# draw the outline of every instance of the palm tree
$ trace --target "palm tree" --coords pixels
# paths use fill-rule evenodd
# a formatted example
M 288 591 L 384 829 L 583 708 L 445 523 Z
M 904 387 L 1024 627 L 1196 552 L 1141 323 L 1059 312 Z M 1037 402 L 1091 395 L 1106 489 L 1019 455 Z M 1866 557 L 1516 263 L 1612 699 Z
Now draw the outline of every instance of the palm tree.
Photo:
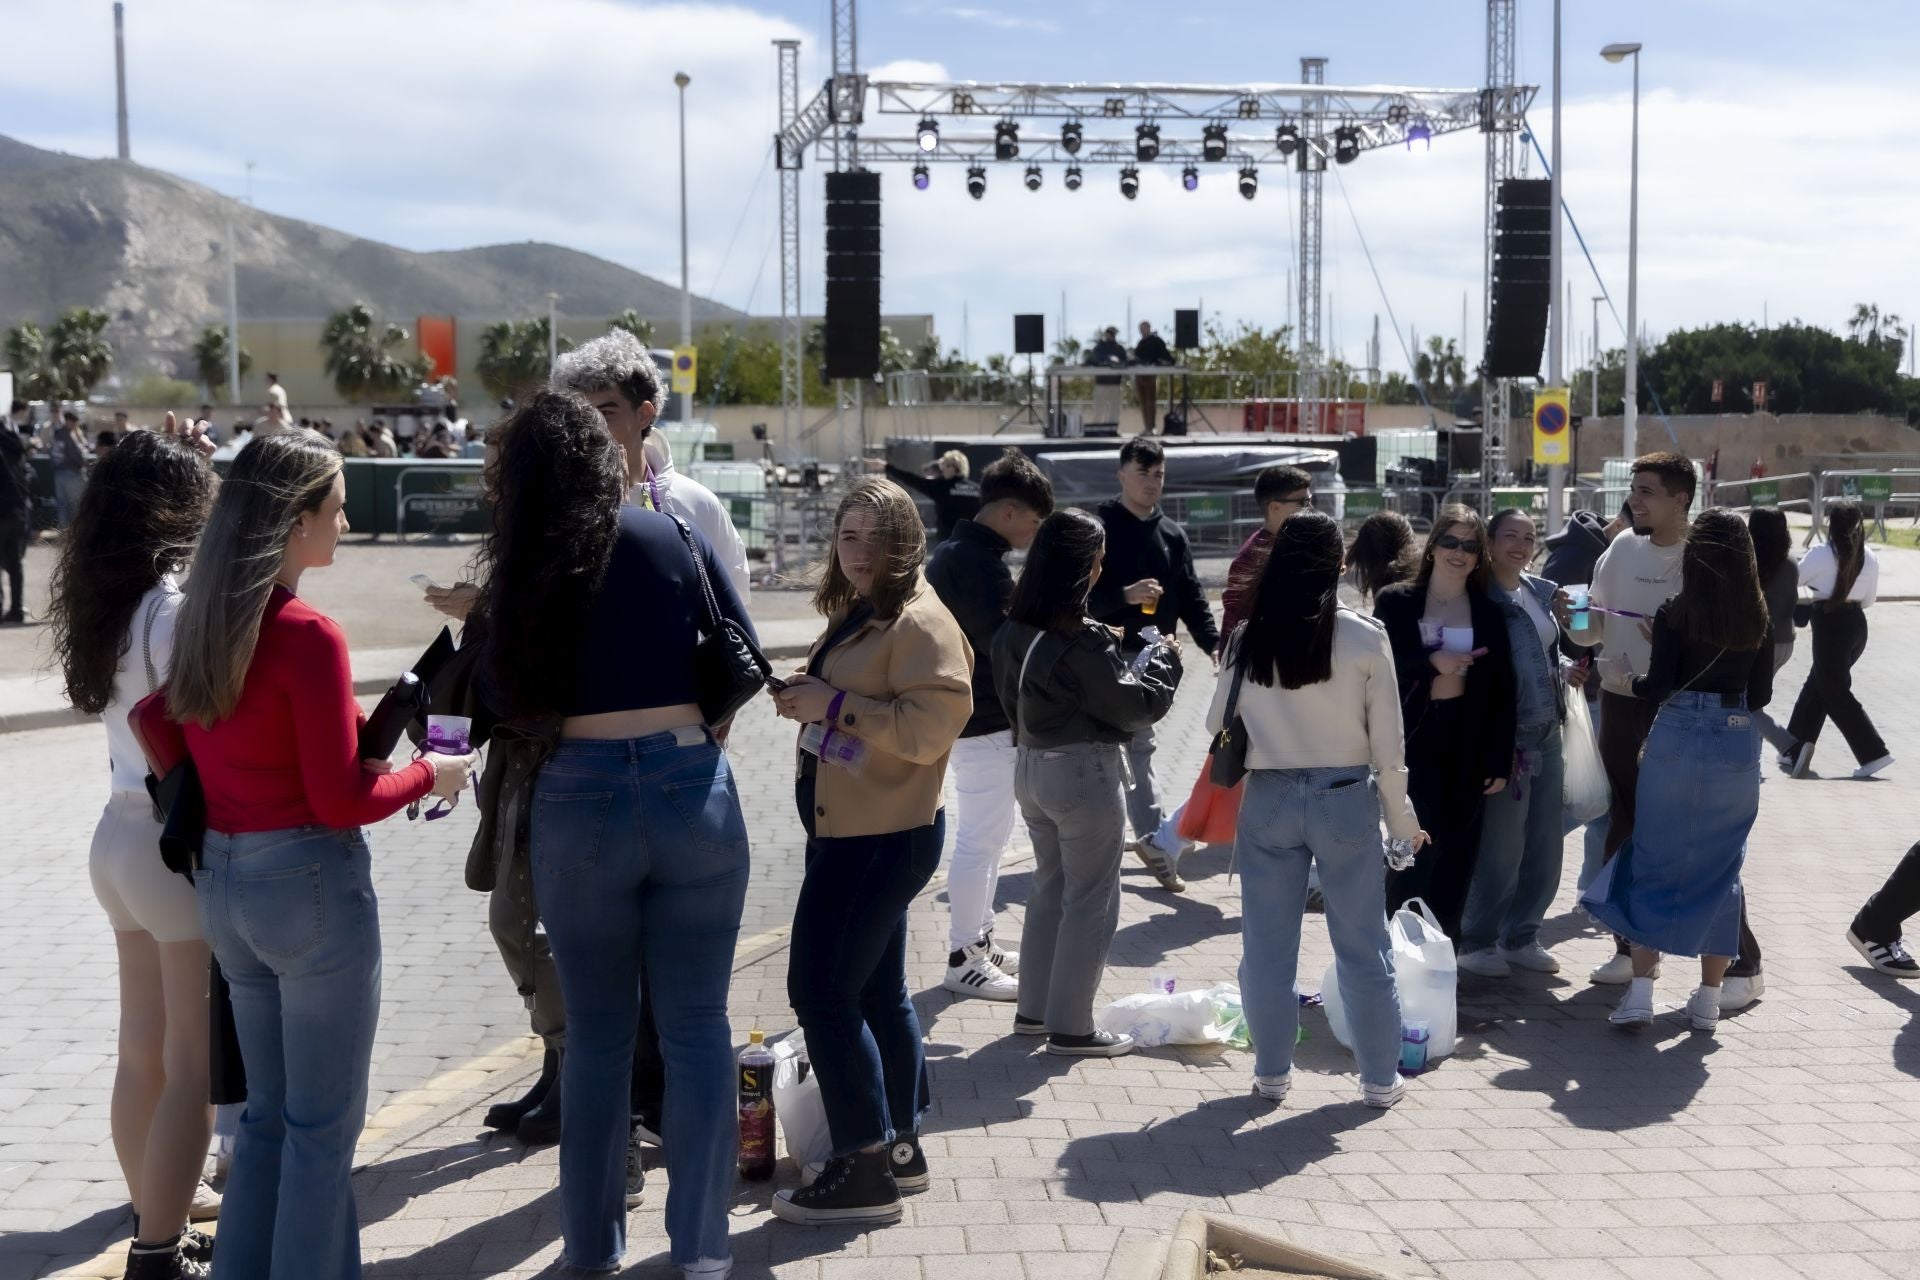
M 501 321 L 482 331 L 476 369 L 483 387 L 495 398 L 517 398 L 546 381 L 550 372 L 548 319 L 544 316 L 520 322 Z M 568 351 L 573 343 L 562 335 L 557 344 L 558 351 Z
M 1448 405 L 1465 387 L 1465 365 L 1454 341 L 1434 335 L 1429 337 L 1425 350 L 1416 357 L 1414 365 L 1415 376 L 1425 391 L 1429 404 Z
M 226 327 L 222 325 L 206 325 L 192 347 L 192 353 L 199 378 L 209 399 L 227 383 L 229 368 L 229 352 Z M 238 352 L 238 370 L 242 379 L 249 372 L 252 362 L 251 353 L 243 345 Z
M 1053 356 L 1056 363 L 1068 365 L 1078 364 L 1084 350 L 1083 345 L 1079 339 L 1067 336 L 1059 339 L 1054 343 Z
M 103 334 L 111 319 L 105 311 L 77 306 L 65 312 L 47 333 L 46 359 L 58 379 L 61 394 L 71 399 L 85 399 L 113 366 L 114 354 Z
M 357 302 L 330 317 L 319 342 L 325 356 L 325 368 L 341 397 L 350 403 L 396 397 L 406 392 L 424 378 L 427 372 L 425 358 L 401 354 L 401 350 L 411 339 L 409 331 L 399 324 L 377 322 L 366 303 Z
M 6 362 L 14 374 L 16 396 L 32 399 L 50 399 L 60 394 L 58 380 L 47 358 L 47 341 L 44 332 L 35 323 L 25 322 L 10 329 L 5 336 L 4 351 Z
M 1898 341 L 1905 328 L 1905 321 L 1895 313 L 1883 313 L 1876 304 L 1857 304 L 1847 324 L 1850 337 L 1870 349 L 1879 350 L 1885 341 Z M 1883 335 L 1893 334 L 1891 340 Z
M 653 345 L 656 326 L 652 320 L 642 320 L 634 309 L 629 308 L 608 320 L 609 329 L 622 329 L 632 334 L 642 345 L 649 347 Z

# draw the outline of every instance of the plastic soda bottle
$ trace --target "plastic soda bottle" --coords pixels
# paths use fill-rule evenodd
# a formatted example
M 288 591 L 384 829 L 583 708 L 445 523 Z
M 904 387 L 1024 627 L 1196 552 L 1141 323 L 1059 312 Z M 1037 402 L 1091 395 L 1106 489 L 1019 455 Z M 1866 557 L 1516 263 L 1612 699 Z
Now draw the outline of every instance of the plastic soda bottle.
M 1414 1076 L 1422 1073 L 1427 1068 L 1430 1036 L 1430 1030 L 1426 1021 L 1414 1021 L 1403 1026 L 1403 1032 L 1399 1073 L 1404 1076 Z
M 765 1046 L 762 1031 L 755 1030 L 750 1033 L 749 1045 L 738 1055 L 739 1171 L 745 1181 L 765 1181 L 772 1177 L 775 1164 L 775 1113 L 771 1089 L 775 1057 Z

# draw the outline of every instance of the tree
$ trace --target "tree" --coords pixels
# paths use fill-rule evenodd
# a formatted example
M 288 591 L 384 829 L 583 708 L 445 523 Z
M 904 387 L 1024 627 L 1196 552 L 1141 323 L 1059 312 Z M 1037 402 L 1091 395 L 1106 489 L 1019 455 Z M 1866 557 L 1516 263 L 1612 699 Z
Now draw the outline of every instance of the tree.
M 624 330 L 632 334 L 644 346 L 651 347 L 654 343 L 656 327 L 654 321 L 641 319 L 635 310 L 629 308 L 608 320 L 608 328 Z
M 229 370 L 229 353 L 226 327 L 222 325 L 206 325 L 192 346 L 192 353 L 197 374 L 210 400 L 217 390 L 226 386 Z M 239 375 L 244 378 L 251 368 L 252 358 L 250 353 L 243 345 L 238 352 Z
M 16 397 L 39 400 L 55 398 L 60 394 L 59 380 L 49 361 L 46 336 L 39 326 L 31 322 L 24 322 L 8 330 L 4 342 L 5 359 L 14 374 Z
M 557 348 L 550 347 L 548 317 L 541 317 L 517 322 L 503 321 L 490 326 L 482 333 L 476 369 L 484 389 L 495 398 L 518 398 L 546 382 L 550 374 L 550 350 L 571 350 L 572 342 L 563 336 L 558 339 Z
M 5 340 L 6 359 L 15 374 L 16 395 L 38 399 L 85 399 L 112 368 L 115 356 L 103 333 L 111 318 L 103 311 L 78 306 L 67 311 L 45 332 L 29 321 L 10 329 Z
M 1414 373 L 1426 395 L 1428 403 L 1438 408 L 1451 409 L 1454 401 L 1465 389 L 1466 375 L 1464 362 L 1453 339 L 1443 339 L 1437 335 L 1429 335 L 1425 350 L 1417 355 L 1414 362 Z
M 1891 350 L 1896 370 L 1904 350 L 1903 335 L 1905 322 L 1896 314 L 1889 312 L 1883 314 L 1877 304 L 1862 304 L 1855 305 L 1854 313 L 1848 322 L 1848 331 L 1853 340 L 1873 350 Z
M 1663 407 L 1670 413 L 1709 414 L 1763 408 L 1779 413 L 1884 413 L 1905 417 L 1912 403 L 1911 380 L 1901 376 L 1898 366 L 1903 344 L 1887 330 L 1899 320 L 1866 307 L 1848 326 L 1856 336 L 1845 338 L 1828 330 L 1795 322 L 1763 329 L 1747 324 L 1722 324 L 1672 332 L 1641 358 L 1641 385 L 1657 390 Z M 1767 405 L 1753 406 L 1748 397 L 1755 381 L 1767 383 Z M 1718 404 L 1711 397 L 1714 381 L 1722 382 L 1723 396 Z
M 430 371 L 424 357 L 403 355 L 402 348 L 412 339 L 408 330 L 397 323 L 377 321 L 365 303 L 357 302 L 330 317 L 319 341 L 325 357 L 325 369 L 341 397 L 350 403 L 400 397 L 424 380 Z
M 1263 394 L 1291 394 L 1291 375 L 1298 371 L 1298 358 L 1291 344 L 1292 330 L 1286 325 L 1267 330 L 1241 320 L 1228 330 L 1217 316 L 1209 318 L 1203 327 L 1201 348 L 1187 355 L 1187 365 L 1197 371 L 1232 372 L 1241 375 L 1227 380 L 1224 388 L 1218 380 L 1209 380 L 1207 394 L 1237 398 Z

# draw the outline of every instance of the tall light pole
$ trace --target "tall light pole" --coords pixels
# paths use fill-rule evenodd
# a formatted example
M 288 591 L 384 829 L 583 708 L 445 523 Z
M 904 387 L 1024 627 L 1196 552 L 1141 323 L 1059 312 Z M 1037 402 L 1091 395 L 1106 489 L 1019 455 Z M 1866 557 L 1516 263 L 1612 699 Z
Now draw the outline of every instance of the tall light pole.
M 1563 284 L 1562 247 L 1562 133 L 1561 54 L 1561 0 L 1554 0 L 1553 13 L 1552 96 L 1552 134 L 1550 168 L 1550 316 L 1548 386 L 1564 386 L 1564 335 L 1569 326 L 1561 300 L 1568 293 Z M 1565 464 L 1556 463 L 1548 466 L 1547 523 L 1550 532 L 1559 532 L 1564 520 Z
M 547 296 L 549 303 L 549 377 L 551 381 L 557 366 L 558 351 L 557 318 L 557 293 L 549 292 Z
M 1637 371 L 1639 336 L 1637 310 L 1637 252 L 1640 54 L 1642 43 L 1611 43 L 1600 52 L 1603 59 L 1616 64 L 1631 56 L 1633 60 L 1632 121 L 1627 332 L 1623 429 L 1623 453 L 1630 462 L 1637 454 Z
M 237 249 L 233 220 L 230 213 L 226 221 L 227 279 L 228 299 L 227 352 L 229 397 L 231 406 L 240 404 L 240 342 L 237 297 Z
M 684 71 L 675 73 L 674 82 L 679 91 L 679 153 L 681 272 L 680 341 L 681 346 L 691 346 L 693 342 L 689 266 L 685 94 L 691 79 Z M 682 394 L 680 401 L 680 419 L 683 425 L 691 422 L 692 394 Z
M 1597 418 L 1599 403 L 1598 390 L 1601 362 L 1601 344 L 1598 334 L 1599 318 L 1599 304 L 1605 300 L 1604 295 L 1596 295 L 1592 297 L 1593 311 L 1592 352 L 1591 401 L 1590 416 Z

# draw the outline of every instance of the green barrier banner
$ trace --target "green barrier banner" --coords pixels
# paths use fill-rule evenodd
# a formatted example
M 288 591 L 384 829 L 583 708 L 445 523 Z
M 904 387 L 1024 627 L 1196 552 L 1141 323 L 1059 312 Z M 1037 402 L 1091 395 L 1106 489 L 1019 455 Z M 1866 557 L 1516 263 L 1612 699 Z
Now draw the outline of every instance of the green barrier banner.
M 1842 492 L 1844 496 L 1851 497 L 1870 504 L 1885 503 L 1891 500 L 1893 489 L 1893 477 L 1889 475 L 1864 475 L 1842 478 Z
M 1343 510 L 1346 518 L 1363 518 L 1385 509 L 1385 495 L 1377 490 L 1349 490 L 1345 493 Z
M 1748 505 L 1752 507 L 1765 507 L 1778 505 L 1780 495 L 1780 487 L 1778 481 L 1765 481 L 1749 485 L 1746 489 Z
M 1188 500 L 1186 507 L 1186 519 L 1188 523 L 1200 524 L 1211 523 L 1226 523 L 1229 518 L 1229 497 L 1222 496 L 1197 496 Z
M 1544 511 L 1546 503 L 1546 493 L 1523 490 L 1495 490 L 1492 494 L 1492 507 L 1494 511 L 1510 508 L 1516 508 L 1522 511 L 1533 512 Z

